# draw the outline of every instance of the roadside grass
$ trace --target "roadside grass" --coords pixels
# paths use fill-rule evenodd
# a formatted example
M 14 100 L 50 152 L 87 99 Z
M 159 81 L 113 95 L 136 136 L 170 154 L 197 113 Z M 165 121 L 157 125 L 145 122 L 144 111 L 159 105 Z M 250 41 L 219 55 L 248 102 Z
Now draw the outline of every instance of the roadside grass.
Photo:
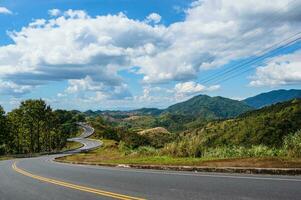
M 194 157 L 178 157 L 155 155 L 142 155 L 134 151 L 130 153 L 125 152 L 118 147 L 118 143 L 112 140 L 102 140 L 103 146 L 95 150 L 89 152 L 77 154 L 60 158 L 58 160 L 73 162 L 81 162 L 95 164 L 130 164 L 153 165 L 163 165 L 186 166 L 193 166 L 216 167 L 248 167 L 271 168 L 301 168 L 301 159 L 283 158 L 277 157 L 243 158 L 238 158 L 220 159 L 212 157 L 192 158 Z
M 69 140 L 66 144 L 66 146 L 60 151 L 66 151 L 75 149 L 80 148 L 84 145 L 78 142 L 70 141 Z
M 13 158 L 15 157 L 10 156 L 0 156 L 0 161 L 5 160 L 15 159 Z

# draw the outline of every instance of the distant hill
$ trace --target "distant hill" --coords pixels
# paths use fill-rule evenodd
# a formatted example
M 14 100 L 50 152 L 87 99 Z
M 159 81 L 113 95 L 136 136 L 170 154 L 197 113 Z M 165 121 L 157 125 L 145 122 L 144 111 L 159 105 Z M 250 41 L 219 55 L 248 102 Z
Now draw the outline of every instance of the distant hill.
M 285 90 L 281 89 L 283 90 L 276 90 L 265 93 L 260 94 L 253 97 L 248 98 L 242 101 L 244 102 L 248 105 L 255 108 L 259 108 L 280 102 L 287 101 L 296 98 L 301 98 L 301 90 L 292 89 L 290 90 Z
M 165 109 L 163 113 L 168 113 L 180 115 L 188 115 L 200 117 L 207 119 L 222 119 L 235 117 L 245 112 L 254 109 L 245 103 L 240 101 L 230 99 L 218 96 L 219 97 L 212 97 L 205 95 L 198 95 L 186 101 L 179 103 L 173 105 Z
M 234 119 L 212 122 L 208 123 L 205 127 L 201 126 L 190 133 L 199 135 L 203 138 L 204 146 L 211 147 L 226 145 L 241 145 L 248 146 L 261 144 L 276 147 L 282 145 L 283 139 L 284 136 L 295 132 L 301 128 L 301 99 L 295 99 L 290 101 L 279 103 L 256 110 L 245 113 Z
M 161 114 L 163 110 L 156 108 L 140 108 L 142 109 L 138 109 L 126 111 L 118 111 L 103 110 L 105 111 L 98 110 L 96 111 L 88 110 L 83 113 L 88 116 L 97 116 L 101 115 L 106 116 L 111 116 L 115 118 L 126 118 L 131 116 L 140 115 L 138 116 L 145 115 L 151 115 L 156 116 Z
M 140 108 L 142 109 L 138 109 L 129 111 L 127 112 L 137 115 L 155 115 L 153 116 L 160 115 L 163 111 L 163 110 L 156 108 Z

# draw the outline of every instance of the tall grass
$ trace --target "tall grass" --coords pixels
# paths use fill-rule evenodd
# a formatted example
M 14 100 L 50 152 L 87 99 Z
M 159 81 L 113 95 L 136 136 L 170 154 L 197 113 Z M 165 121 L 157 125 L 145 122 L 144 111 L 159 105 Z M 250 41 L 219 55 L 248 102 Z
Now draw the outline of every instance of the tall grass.
M 217 158 L 230 158 L 253 157 L 282 157 L 301 158 L 301 129 L 295 133 L 288 135 L 283 139 L 283 145 L 278 148 L 269 147 L 264 145 L 254 145 L 250 147 L 240 146 L 225 146 L 221 145 L 216 147 L 206 147 L 203 140 L 201 136 L 186 136 L 177 141 L 167 144 L 160 151 L 161 155 L 167 155 L 177 157 L 194 157 Z
M 283 148 L 285 151 L 288 157 L 301 157 L 301 129 L 294 134 L 289 135 L 284 138 L 284 143 Z
M 193 137 L 184 137 L 182 140 L 170 143 L 166 145 L 165 146 L 161 151 L 161 154 L 166 155 L 178 157 L 200 157 L 202 153 L 201 148 L 201 146 L 202 142 L 200 137 L 196 136 L 191 136 Z
M 278 156 L 283 154 L 282 150 L 274 148 L 270 148 L 266 146 L 262 145 L 258 145 L 250 147 L 236 146 L 229 146 L 214 148 L 210 148 L 204 151 L 202 156 L 204 157 L 217 158 L 228 158 L 249 157 L 271 157 Z

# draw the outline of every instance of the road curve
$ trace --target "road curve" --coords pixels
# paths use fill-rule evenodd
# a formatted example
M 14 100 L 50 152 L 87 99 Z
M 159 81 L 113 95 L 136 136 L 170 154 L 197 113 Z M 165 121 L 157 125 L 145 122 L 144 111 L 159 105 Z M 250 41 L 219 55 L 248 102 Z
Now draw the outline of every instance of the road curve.
M 288 199 L 293 200 L 301 199 L 301 176 L 280 176 L 232 174 L 212 173 L 196 173 L 165 171 L 144 170 L 76 165 L 65 164 L 54 162 L 53 158 L 64 155 L 71 154 L 97 147 L 101 144 L 94 140 L 85 139 L 86 137 L 93 133 L 93 128 L 83 124 L 84 133 L 81 137 L 70 139 L 85 144 L 82 148 L 62 154 L 5 161 L 0 161 L 0 199 L 7 200 L 49 200 L 56 199 L 60 200 L 113 199 L 122 199 L 126 200 L 133 199 L 160 199 L 165 200 L 188 199 L 247 199 Z

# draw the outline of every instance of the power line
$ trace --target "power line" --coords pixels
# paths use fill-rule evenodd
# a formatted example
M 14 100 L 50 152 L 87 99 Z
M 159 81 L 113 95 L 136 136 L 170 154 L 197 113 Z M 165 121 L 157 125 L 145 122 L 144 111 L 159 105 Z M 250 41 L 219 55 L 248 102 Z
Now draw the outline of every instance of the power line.
M 226 69 L 224 70 L 223 70 L 208 76 L 200 80 L 201 83 L 206 83 L 212 80 L 213 78 L 214 77 L 219 76 L 220 73 L 221 75 L 225 72 L 222 71 L 228 70 L 230 69 Z M 260 24 L 261 26 L 267 23 L 257 23 L 246 31 L 242 33 L 242 35 L 246 33 L 250 30 L 254 29 L 254 28 L 259 26 Z M 298 0 L 292 0 L 286 4 L 286 7 L 296 2 Z M 279 9 L 275 12 L 274 13 L 275 15 L 281 11 L 282 10 L 284 6 L 280 9 Z M 245 38 L 241 38 L 238 40 L 232 40 L 232 42 L 234 41 L 238 42 L 243 40 Z M 282 16 L 277 15 L 278 17 L 273 20 L 275 22 Z M 231 47 L 226 47 L 228 48 L 220 49 L 220 51 L 224 51 L 230 48 Z M 266 32 L 266 34 L 273 32 L 273 30 L 269 30 L 271 31 Z M 298 6 L 296 6 L 292 9 L 298 9 Z M 260 30 L 256 29 L 254 33 L 258 32 Z M 267 51 L 269 48 L 266 49 L 265 49 L 261 52 Z M 270 48 L 274 48 L 276 44 L 271 47 Z M 256 38 L 253 40 L 248 41 L 251 42 L 255 40 Z M 281 44 L 282 43 L 277 43 L 277 45 Z M 237 65 L 235 65 L 231 67 L 235 67 Z M 268 23 L 271 24 L 271 22 Z
M 221 83 L 238 76 L 250 71 L 254 69 L 255 68 L 248 68 L 238 73 L 231 75 L 233 76 L 225 77 L 225 78 L 213 83 L 213 84 L 217 84 Z M 301 41 L 301 37 L 300 37 L 296 39 L 279 48 L 278 48 L 273 51 L 277 51 L 282 50 L 287 47 L 291 46 L 291 45 L 300 41 Z M 254 62 L 248 65 L 251 65 L 249 66 L 259 63 L 261 61 L 262 61 L 266 58 L 261 58 L 263 59 L 256 61 L 258 62 Z M 264 63 L 265 62 L 261 63 L 264 64 Z
M 266 58 L 268 57 L 270 53 L 280 48 L 280 49 L 284 47 L 288 46 L 294 43 L 300 39 L 300 37 L 294 38 L 297 36 L 301 34 L 301 32 L 299 32 L 294 34 L 288 38 L 277 43 L 263 50 L 260 55 L 255 58 L 246 60 L 238 63 L 234 65 L 229 69 L 219 72 L 215 74 L 210 78 L 205 81 L 201 81 L 202 84 L 207 83 L 219 78 L 243 67 L 247 65 L 254 64 L 255 61 Z

